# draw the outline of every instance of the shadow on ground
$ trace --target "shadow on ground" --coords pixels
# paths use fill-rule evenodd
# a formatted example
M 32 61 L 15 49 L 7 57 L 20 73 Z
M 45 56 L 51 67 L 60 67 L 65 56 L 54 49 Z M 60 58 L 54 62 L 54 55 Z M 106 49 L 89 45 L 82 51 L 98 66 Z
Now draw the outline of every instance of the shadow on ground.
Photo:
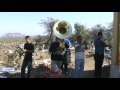
M 102 69 L 102 78 L 109 78 L 110 70 L 110 66 L 108 64 L 106 67 L 105 65 Z M 83 78 L 94 78 L 94 70 L 88 70 L 84 72 L 84 74 Z
M 42 78 L 41 74 L 45 71 L 50 70 L 50 69 L 42 64 L 40 64 L 40 65 L 34 68 L 33 69 L 31 73 L 31 78 Z M 110 66 L 104 66 L 102 70 L 102 78 L 109 78 L 110 70 Z M 0 75 L 5 76 L 8 78 L 20 78 L 20 72 L 15 72 L 17 73 L 4 73 L 0 74 Z M 86 70 L 88 71 L 84 71 L 84 75 L 83 78 L 95 78 L 93 77 L 94 73 L 94 70 Z M 73 69 L 69 69 L 69 72 L 66 74 L 63 72 L 62 78 L 73 78 L 73 74 L 74 70 Z
M 42 64 L 38 64 L 40 65 L 32 69 L 31 76 L 31 78 L 41 78 L 41 72 L 42 74 L 45 70 L 46 71 L 50 69 Z M 20 73 L 21 75 L 20 71 L 18 71 L 20 72 L 10 73 L 6 72 L 8 73 L 4 72 L 6 73 L 1 73 L 0 75 L 2 76 L 6 76 L 8 78 L 20 78 Z

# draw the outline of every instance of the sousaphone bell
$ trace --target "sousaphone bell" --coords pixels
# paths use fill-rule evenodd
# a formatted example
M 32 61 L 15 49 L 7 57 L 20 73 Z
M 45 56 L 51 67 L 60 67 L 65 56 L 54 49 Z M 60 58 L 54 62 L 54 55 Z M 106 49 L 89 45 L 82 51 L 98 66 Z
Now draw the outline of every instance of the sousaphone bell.
M 61 21 L 56 22 L 53 27 L 53 32 L 55 35 L 57 37 L 61 39 L 65 39 L 69 37 L 70 37 L 70 36 L 72 33 L 72 27 L 69 22 L 68 22 L 64 20 L 59 20 Z

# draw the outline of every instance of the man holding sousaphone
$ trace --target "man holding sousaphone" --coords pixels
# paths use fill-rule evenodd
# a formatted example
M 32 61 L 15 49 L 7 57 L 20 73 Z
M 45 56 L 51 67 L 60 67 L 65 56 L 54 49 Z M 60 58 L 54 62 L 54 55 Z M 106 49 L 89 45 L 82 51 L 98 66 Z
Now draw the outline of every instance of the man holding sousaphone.
M 49 50 L 49 51 L 51 55 L 51 60 L 52 60 L 51 64 L 51 68 L 55 68 L 52 66 L 55 66 L 55 63 L 57 65 L 59 69 L 61 69 L 63 57 L 63 55 L 65 52 L 65 48 L 68 48 L 69 46 L 69 45 L 65 43 L 63 46 L 61 43 L 62 41 L 63 40 L 56 37 L 56 41 L 51 44 Z
M 65 43 L 64 39 L 68 38 L 72 33 L 72 28 L 69 22 L 68 22 L 64 20 L 59 20 L 61 21 L 56 22 L 54 26 L 53 27 L 53 32 L 56 37 L 56 41 L 51 44 L 49 50 L 49 51 L 51 54 L 51 61 L 52 59 L 51 67 L 55 64 L 57 64 L 59 68 L 61 68 L 63 60 L 64 60 L 65 50 L 70 47 L 69 46 L 67 43 Z

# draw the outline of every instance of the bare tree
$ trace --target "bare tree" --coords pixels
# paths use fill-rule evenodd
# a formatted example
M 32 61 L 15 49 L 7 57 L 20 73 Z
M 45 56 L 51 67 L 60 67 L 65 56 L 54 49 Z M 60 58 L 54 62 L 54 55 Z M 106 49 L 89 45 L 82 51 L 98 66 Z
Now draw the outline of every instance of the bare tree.
M 56 20 L 50 17 L 48 17 L 47 20 L 41 20 L 41 22 L 37 24 L 41 24 L 39 25 L 42 26 L 47 30 L 43 33 L 46 33 L 49 37 L 49 38 L 46 42 L 46 44 L 50 43 L 51 38 L 52 40 L 53 32 L 53 28 L 54 24 L 59 20 Z
M 81 35 L 86 42 L 89 42 L 90 40 L 88 33 L 89 35 L 89 33 L 87 28 L 83 25 L 79 23 L 75 23 L 74 25 L 75 31 L 75 36 L 80 35 Z

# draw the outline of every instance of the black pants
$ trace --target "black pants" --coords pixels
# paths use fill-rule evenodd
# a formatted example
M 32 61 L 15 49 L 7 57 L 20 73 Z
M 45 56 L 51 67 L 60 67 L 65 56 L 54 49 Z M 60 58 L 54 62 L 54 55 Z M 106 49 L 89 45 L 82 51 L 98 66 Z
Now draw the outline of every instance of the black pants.
M 68 70 L 68 65 L 70 61 L 70 51 L 67 51 L 63 56 L 62 60 L 62 64 L 61 68 L 63 71 L 63 66 L 66 73 Z
M 95 71 L 94 75 L 95 77 L 99 77 L 100 78 L 102 74 L 102 66 L 104 58 L 104 54 L 95 53 L 94 57 L 95 63 Z
M 62 63 L 61 69 L 63 70 L 61 71 L 65 70 L 66 73 L 68 70 L 68 63 Z M 64 66 L 64 69 L 63 68 Z

